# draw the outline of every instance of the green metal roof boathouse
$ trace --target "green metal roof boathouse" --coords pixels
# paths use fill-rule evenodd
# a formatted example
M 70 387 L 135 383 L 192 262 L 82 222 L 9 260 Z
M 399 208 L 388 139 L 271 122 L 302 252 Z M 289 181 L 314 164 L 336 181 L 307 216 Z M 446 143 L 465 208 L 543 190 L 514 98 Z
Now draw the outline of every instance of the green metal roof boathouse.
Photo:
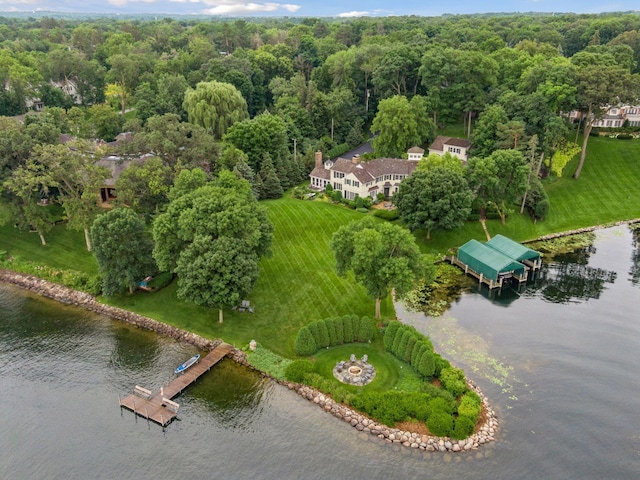
M 484 244 L 474 239 L 459 247 L 457 255 L 445 259 L 458 266 L 468 273 L 479 279 L 479 283 L 486 283 L 490 289 L 502 287 L 505 279 L 515 279 L 520 284 L 527 281 L 529 270 L 535 270 L 541 267 L 541 254 L 502 235 L 498 235 Z

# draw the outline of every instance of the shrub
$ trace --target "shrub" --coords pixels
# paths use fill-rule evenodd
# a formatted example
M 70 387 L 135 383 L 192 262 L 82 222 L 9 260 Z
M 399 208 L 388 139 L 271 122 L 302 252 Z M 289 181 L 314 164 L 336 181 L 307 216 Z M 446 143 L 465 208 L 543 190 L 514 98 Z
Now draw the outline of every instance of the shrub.
M 451 433 L 451 437 L 455 439 L 461 440 L 466 438 L 472 434 L 475 428 L 475 422 L 471 419 L 467 417 L 463 416 L 459 416 L 455 421 L 453 429 Z
M 391 353 L 392 353 L 398 357 L 397 353 L 399 350 L 399 345 L 401 341 L 405 331 L 403 327 L 404 327 L 404 325 L 396 331 L 391 349 Z
M 308 325 L 308 327 L 312 335 L 316 345 L 316 348 L 319 349 L 320 347 L 319 340 L 321 335 L 320 332 L 319 327 L 319 323 L 318 321 L 314 321 Z
M 344 334 L 344 326 L 342 318 L 338 317 L 332 319 L 334 326 L 336 338 L 336 344 L 343 344 L 345 343 Z
M 258 348 L 254 351 L 247 352 L 247 361 L 254 367 L 259 370 L 266 372 L 275 378 L 284 379 L 286 367 L 292 362 L 290 359 L 286 359 L 275 353 L 265 348 L 258 344 Z
M 328 334 L 329 340 L 329 345 L 331 346 L 336 345 L 338 344 L 336 331 L 335 326 L 333 319 L 329 318 L 322 321 L 326 326 Z
M 342 199 L 342 192 L 339 190 L 334 190 L 331 196 L 334 202 L 340 202 Z
M 446 367 L 440 373 L 439 378 L 444 388 L 452 394 L 456 398 L 463 394 L 467 389 L 464 374 L 461 370 L 453 367 Z
M 426 422 L 427 427 L 432 434 L 439 436 L 450 436 L 452 432 L 453 428 L 453 417 L 449 414 L 442 412 L 433 412 L 429 417 Z
M 342 317 L 344 337 L 344 343 L 353 343 L 354 339 L 353 323 L 350 315 L 346 315 Z
M 386 326 L 384 332 L 383 342 L 384 344 L 385 350 L 390 351 L 397 331 L 402 325 L 399 321 L 390 321 Z
M 417 367 L 417 371 L 422 375 L 426 377 L 433 377 L 435 373 L 435 366 L 436 364 L 434 354 L 429 349 L 425 349 L 423 353 L 420 357 L 419 363 Z
M 373 338 L 373 329 L 371 320 L 368 316 L 364 316 L 358 320 L 359 325 L 357 337 L 357 341 L 362 342 L 370 342 Z
M 405 355 L 406 350 L 408 345 L 409 338 L 412 336 L 412 332 L 407 329 L 402 329 L 404 330 L 397 348 L 397 352 L 394 352 L 399 359 L 403 360 Z
M 427 346 L 425 342 L 418 340 L 414 346 L 411 356 L 410 363 L 417 372 L 417 367 L 419 363 L 420 357 Z
M 450 401 L 440 396 L 430 399 L 428 405 L 429 409 L 431 413 L 443 413 L 452 414 L 455 409 L 455 400 L 451 399 Z
M 328 331 L 326 323 L 323 321 L 316 322 L 318 325 L 317 330 L 318 328 L 318 336 L 316 339 L 316 343 L 319 348 L 324 348 L 330 346 L 330 340 Z
M 435 361 L 435 368 L 434 375 L 435 377 L 439 377 L 441 373 L 442 370 L 451 366 L 448 360 L 447 360 L 443 358 L 439 355 L 440 354 L 434 353 Z
M 318 347 L 311 331 L 306 325 L 299 329 L 299 330 L 295 340 L 294 349 L 297 355 L 306 356 L 310 355 L 314 353 L 318 350 Z
M 294 382 L 299 383 L 303 382 L 306 375 L 314 371 L 314 366 L 311 361 L 304 359 L 302 360 L 296 360 L 290 363 L 285 369 L 285 378 L 290 381 Z
M 370 211 L 366 208 L 362 207 L 360 208 L 356 208 L 356 210 L 357 212 L 365 214 L 369 212 Z
M 390 210 L 380 209 L 376 209 L 373 214 L 375 216 L 383 219 L 389 221 L 393 221 L 399 218 L 399 214 L 397 210 L 398 209 Z
M 459 415 L 467 417 L 476 420 L 480 413 L 481 409 L 481 399 L 475 392 L 471 391 L 467 391 L 461 398 L 457 410 Z
M 621 133 L 617 135 L 617 139 L 622 140 L 629 140 L 633 139 L 633 136 L 631 134 Z
M 417 339 L 415 335 L 411 335 L 408 340 L 407 344 L 405 348 L 402 360 L 410 364 L 411 358 L 413 351 L 414 348 L 417 342 Z

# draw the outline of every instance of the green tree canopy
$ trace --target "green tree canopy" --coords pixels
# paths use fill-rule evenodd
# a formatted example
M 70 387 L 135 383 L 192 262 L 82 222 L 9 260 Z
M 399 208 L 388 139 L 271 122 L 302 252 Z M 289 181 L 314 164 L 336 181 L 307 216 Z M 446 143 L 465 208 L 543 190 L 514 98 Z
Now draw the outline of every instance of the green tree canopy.
M 103 283 L 103 293 L 107 296 L 112 296 L 127 288 L 131 294 L 137 286 L 138 282 L 157 271 L 152 255 L 153 244 L 148 235 L 145 225 L 132 210 L 125 208 L 117 208 L 97 217 L 90 230 L 90 236 L 93 247 L 93 251 Z
M 239 178 L 229 171 L 222 171 L 216 180 L 196 190 L 174 198 L 170 203 L 166 212 L 158 216 L 154 222 L 153 231 L 155 242 L 154 257 L 162 270 L 178 273 L 178 297 L 202 306 L 218 308 L 220 323 L 223 319 L 223 309 L 237 305 L 251 290 L 257 279 L 259 271 L 258 264 L 260 257 L 268 253 L 273 235 L 273 227 L 267 217 L 265 209 L 258 204 L 247 181 Z
M 336 268 L 339 275 L 344 276 L 347 272 L 352 271 L 356 280 L 362 284 L 371 298 L 376 300 L 376 318 L 380 318 L 380 303 L 393 289 L 400 298 L 412 288 L 414 284 L 425 272 L 425 260 L 409 231 L 401 227 L 385 222 L 379 222 L 369 216 L 362 220 L 351 222 L 334 233 L 330 245 L 336 259 Z
M 530 168 L 521 152 L 514 150 L 498 150 L 484 158 L 474 157 L 469 160 L 467 174 L 469 183 L 479 198 L 483 200 L 485 204 L 493 206 L 500 216 L 504 225 L 509 206 L 521 198 L 528 188 L 527 180 Z
M 247 103 L 235 86 L 222 82 L 212 81 L 198 83 L 195 89 L 188 89 L 185 94 L 183 106 L 188 114 L 189 121 L 204 128 L 218 139 L 222 137 L 231 125 L 248 118 Z
M 433 140 L 434 125 L 431 119 L 427 117 L 426 107 L 420 96 L 414 96 L 410 103 L 406 97 L 397 95 L 380 102 L 377 113 L 373 121 L 371 129 L 377 136 L 373 140 L 373 146 L 377 155 L 381 157 L 391 157 L 400 158 L 412 146 L 421 145 L 426 141 Z
M 471 212 L 471 206 L 473 199 L 473 194 L 461 172 L 441 166 L 437 166 L 426 171 L 417 171 L 407 179 L 400 184 L 399 191 L 394 195 L 393 200 L 402 219 L 411 230 L 426 229 L 428 240 L 433 229 L 451 230 L 461 227 Z

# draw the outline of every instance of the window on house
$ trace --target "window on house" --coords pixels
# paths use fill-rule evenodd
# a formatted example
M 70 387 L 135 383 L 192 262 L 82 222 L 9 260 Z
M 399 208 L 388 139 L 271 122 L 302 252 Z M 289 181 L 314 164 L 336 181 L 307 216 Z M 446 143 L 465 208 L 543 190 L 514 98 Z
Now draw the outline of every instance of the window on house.
M 341 192 L 343 186 L 342 183 L 336 182 L 334 182 L 333 186 L 334 190 L 340 190 Z
M 385 182 L 387 180 L 389 180 L 391 179 L 391 175 L 385 175 L 384 178 Z
M 353 186 L 355 187 L 359 187 L 360 185 L 359 181 L 353 181 Z

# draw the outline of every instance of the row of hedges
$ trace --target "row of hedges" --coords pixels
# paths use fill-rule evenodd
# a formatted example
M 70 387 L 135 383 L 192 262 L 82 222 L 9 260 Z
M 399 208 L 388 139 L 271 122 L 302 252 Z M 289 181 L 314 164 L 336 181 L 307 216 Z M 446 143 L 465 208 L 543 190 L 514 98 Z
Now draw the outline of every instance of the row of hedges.
M 327 151 L 327 156 L 330 158 L 334 158 L 339 156 L 347 152 L 350 148 L 349 144 L 348 143 L 344 143 L 336 146 Z
M 438 377 L 442 371 L 450 367 L 449 362 L 434 352 L 432 343 L 429 339 L 418 332 L 413 327 L 400 323 L 402 322 L 392 321 L 385 328 L 383 340 L 385 349 L 390 352 L 399 359 L 411 365 L 415 371 L 427 378 Z M 447 389 L 456 397 L 459 397 L 452 391 Z
M 372 340 L 374 331 L 370 318 L 365 316 L 361 318 L 355 315 L 346 315 L 342 317 L 329 318 L 313 322 L 308 325 L 301 328 L 296 337 L 294 348 L 297 355 L 306 356 L 311 355 L 321 348 L 348 343 L 359 342 L 368 342 Z

